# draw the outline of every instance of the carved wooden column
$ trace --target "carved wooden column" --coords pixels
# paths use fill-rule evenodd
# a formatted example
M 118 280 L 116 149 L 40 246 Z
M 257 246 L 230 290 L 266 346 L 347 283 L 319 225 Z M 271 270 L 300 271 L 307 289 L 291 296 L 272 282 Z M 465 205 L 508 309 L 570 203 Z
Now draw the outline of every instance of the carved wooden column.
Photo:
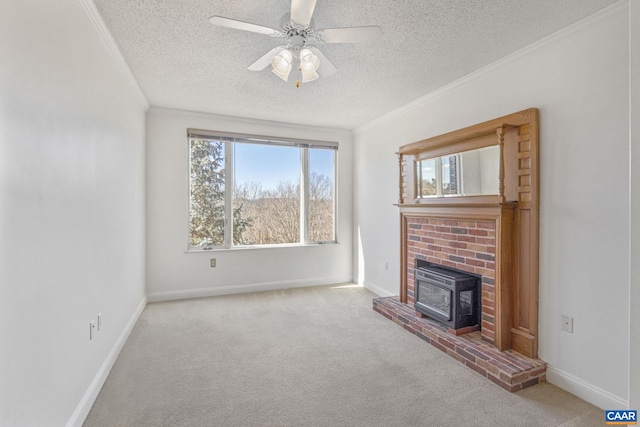
M 496 131 L 498 139 L 499 153 L 499 195 L 501 204 L 506 202 L 505 193 L 505 178 L 504 139 L 504 126 L 500 126 Z

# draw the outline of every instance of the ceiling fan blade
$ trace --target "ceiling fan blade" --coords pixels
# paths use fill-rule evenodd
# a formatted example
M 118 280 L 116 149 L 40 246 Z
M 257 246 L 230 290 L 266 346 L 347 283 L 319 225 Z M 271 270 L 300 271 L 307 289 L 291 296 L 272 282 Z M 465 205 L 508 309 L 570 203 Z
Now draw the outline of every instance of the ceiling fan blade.
M 369 43 L 377 41 L 382 35 L 382 31 L 380 27 L 376 26 L 368 26 L 366 27 L 334 28 L 317 30 L 315 33 L 316 35 L 316 41 L 324 43 Z
M 312 50 L 312 51 L 319 59 L 319 66 L 317 70 L 318 74 L 323 77 L 327 77 L 337 72 L 337 69 L 328 59 L 317 47 L 313 46 L 307 45 L 308 48 Z
M 283 36 L 282 31 L 268 27 L 267 27 L 232 19 L 219 16 L 213 16 L 209 18 L 210 23 L 214 25 L 224 27 L 253 32 L 267 35 L 276 37 L 277 36 Z
M 291 5 L 291 12 L 290 17 L 293 22 L 306 28 L 310 23 L 316 4 L 316 0 L 292 0 Z
M 278 46 L 270 51 L 262 57 L 248 67 L 249 70 L 254 71 L 260 71 L 270 65 L 273 57 L 286 48 L 285 46 Z

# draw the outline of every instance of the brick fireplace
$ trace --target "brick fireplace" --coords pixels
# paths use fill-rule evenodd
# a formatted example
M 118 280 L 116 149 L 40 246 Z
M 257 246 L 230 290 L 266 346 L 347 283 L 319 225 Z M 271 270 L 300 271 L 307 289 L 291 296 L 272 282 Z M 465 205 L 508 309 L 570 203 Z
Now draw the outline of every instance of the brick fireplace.
M 413 269 L 416 265 L 416 260 L 426 261 L 437 264 L 476 274 L 482 276 L 481 287 L 481 337 L 487 341 L 493 343 L 495 336 L 495 290 L 496 224 L 492 221 L 482 221 L 447 219 L 439 219 L 424 217 L 407 217 L 407 224 L 407 304 L 413 306 L 415 302 L 414 295 L 415 294 Z
M 399 297 L 374 298 L 375 310 L 509 391 L 517 391 L 546 380 L 546 362 L 537 359 L 538 259 L 538 185 L 538 110 L 530 109 L 401 147 L 399 153 L 400 262 L 401 272 Z M 428 263 L 469 273 L 481 277 L 479 331 L 467 333 L 459 329 L 455 331 L 415 311 L 416 286 L 414 272 L 418 264 Z M 497 147 L 497 191 L 472 195 L 460 190 L 452 196 L 450 192 L 481 181 L 459 182 L 464 177 L 474 176 L 473 155 L 489 147 Z M 429 182 L 434 165 L 438 174 L 447 167 L 447 175 Z M 459 165 L 461 172 L 458 177 L 454 172 Z M 442 182 L 454 183 L 445 189 Z

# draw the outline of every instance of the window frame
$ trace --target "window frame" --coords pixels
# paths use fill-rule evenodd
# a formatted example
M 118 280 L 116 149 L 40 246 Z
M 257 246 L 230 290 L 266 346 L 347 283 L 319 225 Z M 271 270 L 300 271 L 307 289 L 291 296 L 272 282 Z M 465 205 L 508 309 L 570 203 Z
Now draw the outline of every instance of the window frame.
M 339 146 L 338 142 L 275 137 L 197 129 L 187 129 L 187 193 L 186 252 L 256 249 L 307 246 L 338 243 L 338 152 Z M 300 151 L 300 240 L 296 243 L 239 245 L 233 243 L 233 194 L 235 183 L 234 158 L 234 143 L 298 147 Z M 192 247 L 190 238 L 191 210 L 191 139 L 205 139 L 218 141 L 224 143 L 225 198 L 224 245 L 210 246 L 200 245 Z M 308 241 L 309 217 L 309 149 L 316 149 L 331 150 L 333 154 L 333 173 L 332 177 L 333 185 L 333 240 L 325 241 Z

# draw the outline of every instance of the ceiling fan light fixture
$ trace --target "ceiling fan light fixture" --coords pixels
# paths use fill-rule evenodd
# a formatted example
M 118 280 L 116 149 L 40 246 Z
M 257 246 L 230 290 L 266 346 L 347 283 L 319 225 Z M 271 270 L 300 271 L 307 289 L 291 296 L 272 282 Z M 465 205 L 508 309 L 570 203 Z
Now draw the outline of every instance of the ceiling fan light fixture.
M 291 66 L 288 67 L 290 68 L 286 71 L 281 72 L 275 69 L 272 69 L 272 72 L 287 83 L 291 69 Z
M 315 80 L 319 77 L 318 73 L 314 70 L 312 71 L 308 71 L 302 70 L 302 82 L 305 83 L 310 82 Z
M 286 45 L 277 46 L 261 57 L 247 68 L 252 71 L 261 71 L 268 67 L 270 61 L 272 65 L 272 72 L 285 81 L 288 81 L 294 59 L 297 61 L 296 80 L 296 86 L 299 87 L 301 78 L 305 82 L 313 81 L 319 77 L 317 70 L 320 70 L 323 77 L 330 76 L 338 70 L 313 43 L 372 43 L 379 39 L 382 34 L 380 27 L 374 26 L 339 28 L 326 28 L 316 31 L 313 16 L 317 0 L 291 0 L 291 5 L 290 13 L 284 15 L 281 23 L 282 28 L 276 29 L 216 15 L 209 18 L 210 23 L 216 26 L 252 32 L 287 39 Z M 305 47 L 307 42 L 310 42 L 309 47 Z
M 292 61 L 293 57 L 292 53 L 288 49 L 284 49 L 272 58 L 272 72 L 285 81 L 287 81 L 292 67 Z
M 320 62 L 319 57 L 313 53 L 310 49 L 305 48 L 301 50 L 300 55 L 300 70 L 308 72 L 314 72 L 318 69 Z
M 319 76 L 316 71 L 319 67 L 320 61 L 318 56 L 312 53 L 310 49 L 305 48 L 300 51 L 300 58 L 299 69 L 302 75 L 302 82 L 305 83 L 310 82 L 316 80 Z

